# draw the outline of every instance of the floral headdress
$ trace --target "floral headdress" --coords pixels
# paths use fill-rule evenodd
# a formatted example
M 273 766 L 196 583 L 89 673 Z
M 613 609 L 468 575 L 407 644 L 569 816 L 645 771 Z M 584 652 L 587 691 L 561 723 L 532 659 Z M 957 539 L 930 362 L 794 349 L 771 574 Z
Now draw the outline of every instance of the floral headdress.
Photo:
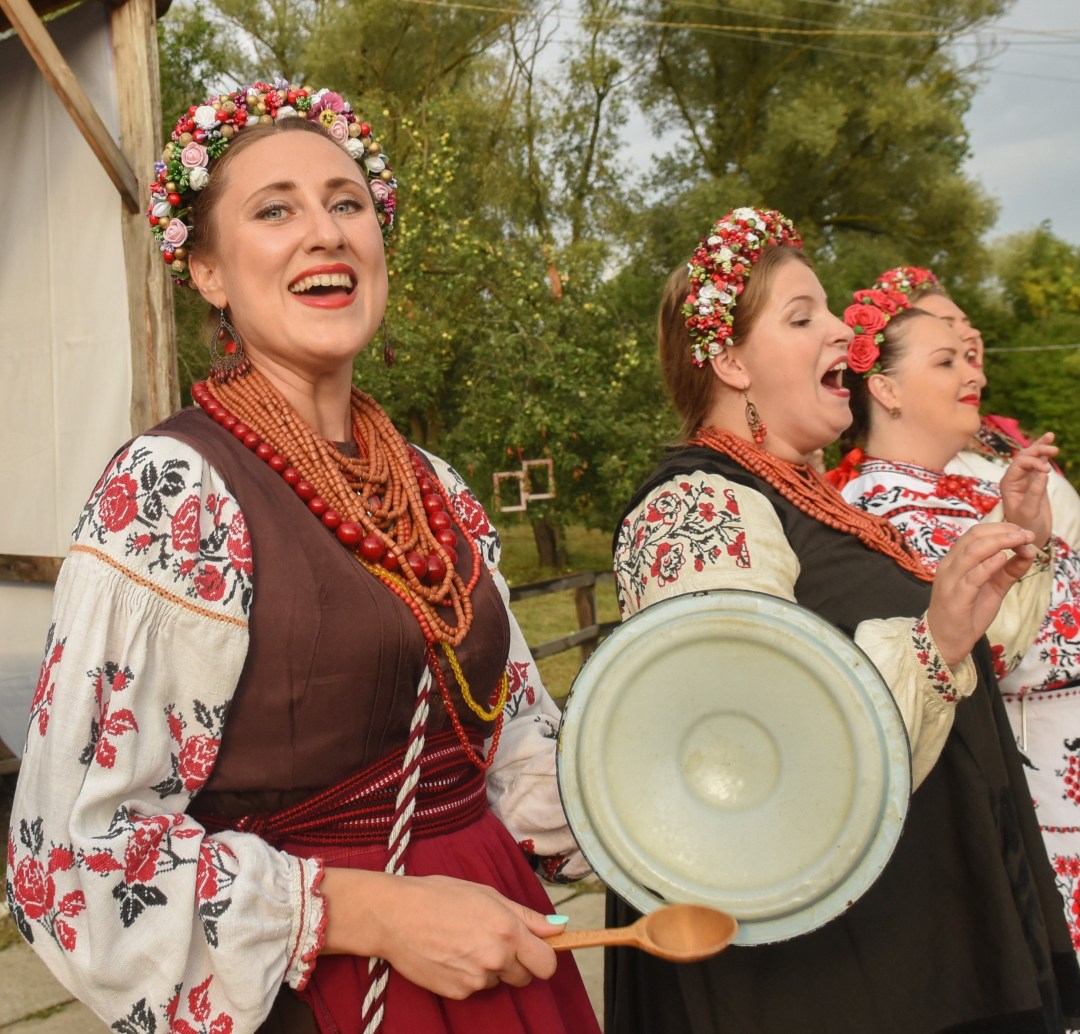
M 692 360 L 696 366 L 703 366 L 709 358 L 718 355 L 732 336 L 733 310 L 752 267 L 767 246 L 778 245 L 802 246 L 802 241 L 792 222 L 777 211 L 740 208 L 731 211 L 715 223 L 709 235 L 702 240 L 688 264 L 691 289 L 682 307 L 691 341 Z
M 938 280 L 934 273 L 928 268 L 912 266 L 898 266 L 883 273 L 878 277 L 873 286 L 876 290 L 890 290 L 899 292 L 906 296 L 910 296 L 914 292 L 925 285 L 938 286 Z
M 882 372 L 879 361 L 880 347 L 884 339 L 884 331 L 893 316 L 912 307 L 907 295 L 898 290 L 877 287 L 854 292 L 853 303 L 846 308 L 843 315 L 844 323 L 854 331 L 854 337 L 847 349 L 847 363 L 850 370 L 866 377 Z
M 191 208 L 197 194 L 206 187 L 216 161 L 228 148 L 232 139 L 250 125 L 269 124 L 293 117 L 319 122 L 365 171 L 376 204 L 376 211 L 385 236 L 389 234 L 394 220 L 397 184 L 386 157 L 368 125 L 357 118 L 348 102 L 335 92 L 296 86 L 283 79 L 275 79 L 272 86 L 260 81 L 229 94 L 209 98 L 204 104 L 191 107 L 179 118 L 159 162 L 155 164 L 156 176 L 150 188 L 151 199 L 147 213 L 153 234 L 177 284 L 190 286 L 186 244 L 193 231 Z

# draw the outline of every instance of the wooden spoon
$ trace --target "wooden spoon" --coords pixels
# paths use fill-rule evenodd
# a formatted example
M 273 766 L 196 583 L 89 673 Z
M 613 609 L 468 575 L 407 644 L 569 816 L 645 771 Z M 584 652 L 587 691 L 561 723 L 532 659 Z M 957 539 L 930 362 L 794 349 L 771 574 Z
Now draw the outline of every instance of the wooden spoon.
M 662 906 L 626 927 L 568 931 L 544 939 L 557 951 L 597 946 L 632 946 L 669 961 L 680 962 L 693 962 L 715 955 L 731 943 L 738 929 L 737 921 L 729 914 L 709 907 L 690 904 Z

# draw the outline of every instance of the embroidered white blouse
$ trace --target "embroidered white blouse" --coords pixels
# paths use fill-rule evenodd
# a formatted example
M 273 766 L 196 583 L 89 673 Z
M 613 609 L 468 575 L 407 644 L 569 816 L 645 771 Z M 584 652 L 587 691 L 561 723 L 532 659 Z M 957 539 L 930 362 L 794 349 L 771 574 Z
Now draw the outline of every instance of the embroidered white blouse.
M 304 986 L 320 946 L 324 916 L 320 863 L 277 851 L 256 835 L 229 831 L 210 835 L 186 813 L 191 799 L 210 775 L 247 650 L 255 562 L 244 517 L 225 482 L 197 451 L 173 438 L 137 437 L 111 461 L 82 512 L 56 587 L 53 621 L 33 705 L 8 842 L 8 901 L 18 927 L 64 985 L 118 1031 L 251 1032 L 264 1020 L 282 983 Z M 517 842 L 528 841 L 549 874 L 572 880 L 588 872 L 563 816 L 554 775 L 558 715 L 508 606 L 508 590 L 497 570 L 500 542 L 478 502 L 451 467 L 430 457 L 463 526 L 476 534 L 507 609 L 511 631 L 511 695 L 497 758 L 488 775 L 489 804 Z
M 616 588 L 621 612 L 624 618 L 661 599 L 696 591 L 727 588 L 758 591 L 793 601 L 800 565 L 771 503 L 763 494 L 718 475 L 700 471 L 681 475 L 654 488 L 624 520 L 618 532 L 615 555 Z M 868 654 L 885 679 L 900 709 L 910 739 L 914 788 L 920 784 L 935 764 L 952 726 L 956 702 L 972 693 L 976 684 L 975 667 L 968 657 L 953 671 L 941 660 L 923 615 L 862 622 L 856 630 L 855 642 Z

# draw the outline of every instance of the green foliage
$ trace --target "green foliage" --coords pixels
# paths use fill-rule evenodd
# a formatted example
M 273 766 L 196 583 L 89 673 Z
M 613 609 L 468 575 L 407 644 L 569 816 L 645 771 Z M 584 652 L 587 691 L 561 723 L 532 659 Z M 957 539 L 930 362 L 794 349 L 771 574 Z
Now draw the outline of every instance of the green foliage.
M 1038 314 L 1076 312 L 1075 252 L 1039 237 L 1029 255 L 1035 271 L 988 290 L 989 256 L 981 241 L 994 216 L 994 203 L 962 171 L 968 147 L 963 121 L 979 69 L 959 67 L 950 45 L 957 35 L 984 26 L 1007 9 L 1010 0 L 905 0 L 903 17 L 883 3 L 823 3 L 819 0 L 730 0 L 714 5 L 658 0 L 581 0 L 570 17 L 555 3 L 445 5 L 371 0 L 203 0 L 175 4 L 160 30 L 167 117 L 219 84 L 283 74 L 312 85 L 334 84 L 376 128 L 400 180 L 399 228 L 388 254 L 391 288 L 386 324 L 399 361 L 387 371 L 378 340 L 356 362 L 356 382 L 381 402 L 411 439 L 446 456 L 490 503 L 494 472 L 519 468 L 522 459 L 553 459 L 557 498 L 529 506 L 526 518 L 556 528 L 580 525 L 607 530 L 678 424 L 664 400 L 654 352 L 654 320 L 662 282 L 724 210 L 749 203 L 779 208 L 797 222 L 836 310 L 885 268 L 905 262 L 932 266 L 983 324 L 989 344 L 1021 345 Z M 202 306 L 190 293 L 178 305 L 183 380 L 205 370 Z M 1039 427 L 1047 411 L 1019 372 L 994 356 L 991 377 L 1017 384 L 1000 406 Z M 621 137 L 635 103 L 644 108 L 652 144 L 632 168 Z M 795 28 L 805 34 L 776 35 L 759 27 Z M 906 31 L 935 25 L 932 36 Z

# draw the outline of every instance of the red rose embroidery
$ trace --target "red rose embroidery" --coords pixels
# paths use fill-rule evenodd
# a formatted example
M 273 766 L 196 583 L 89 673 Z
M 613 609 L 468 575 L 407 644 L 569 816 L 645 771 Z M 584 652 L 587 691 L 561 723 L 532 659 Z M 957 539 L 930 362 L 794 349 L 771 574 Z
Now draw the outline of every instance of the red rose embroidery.
M 1056 632 L 1066 639 L 1071 640 L 1080 636 L 1080 625 L 1078 621 L 1075 604 L 1064 604 L 1049 613 Z
M 27 920 L 38 920 L 52 908 L 55 892 L 53 880 L 46 873 L 43 867 L 36 859 L 24 858 L 19 864 L 15 872 L 14 885 L 15 900 L 22 907 Z
M 848 348 L 847 362 L 850 369 L 856 373 L 864 373 L 870 370 L 880 355 L 880 349 L 870 334 L 859 334 L 853 339 Z
M 246 523 L 242 515 L 238 512 L 233 517 L 230 523 L 228 532 L 227 547 L 230 562 L 234 569 L 241 574 L 251 575 L 253 571 L 251 542 Z
M 160 853 L 160 843 L 169 825 L 169 820 L 164 817 L 142 819 L 136 827 L 125 848 L 125 880 L 127 884 L 147 883 L 155 877 L 157 864 Z
M 201 903 L 214 899 L 218 892 L 218 876 L 212 862 L 212 858 L 208 851 L 202 851 L 199 858 L 196 889 L 197 901 Z
M 186 790 L 192 792 L 202 787 L 208 779 L 214 763 L 220 742 L 217 738 L 201 735 L 191 737 L 184 742 L 179 755 L 178 772 Z
M 205 600 L 212 602 L 219 600 L 223 597 L 226 585 L 222 572 L 215 565 L 207 565 L 195 576 L 194 583 L 198 595 Z
M 109 531 L 116 532 L 123 530 L 138 514 L 138 505 L 136 500 L 138 485 L 130 475 L 124 473 L 111 480 L 98 501 L 98 511 L 101 521 Z
M 172 519 L 171 530 L 173 548 L 178 552 L 198 553 L 200 544 L 199 526 L 200 510 L 200 501 L 198 495 L 190 495 L 177 509 Z

